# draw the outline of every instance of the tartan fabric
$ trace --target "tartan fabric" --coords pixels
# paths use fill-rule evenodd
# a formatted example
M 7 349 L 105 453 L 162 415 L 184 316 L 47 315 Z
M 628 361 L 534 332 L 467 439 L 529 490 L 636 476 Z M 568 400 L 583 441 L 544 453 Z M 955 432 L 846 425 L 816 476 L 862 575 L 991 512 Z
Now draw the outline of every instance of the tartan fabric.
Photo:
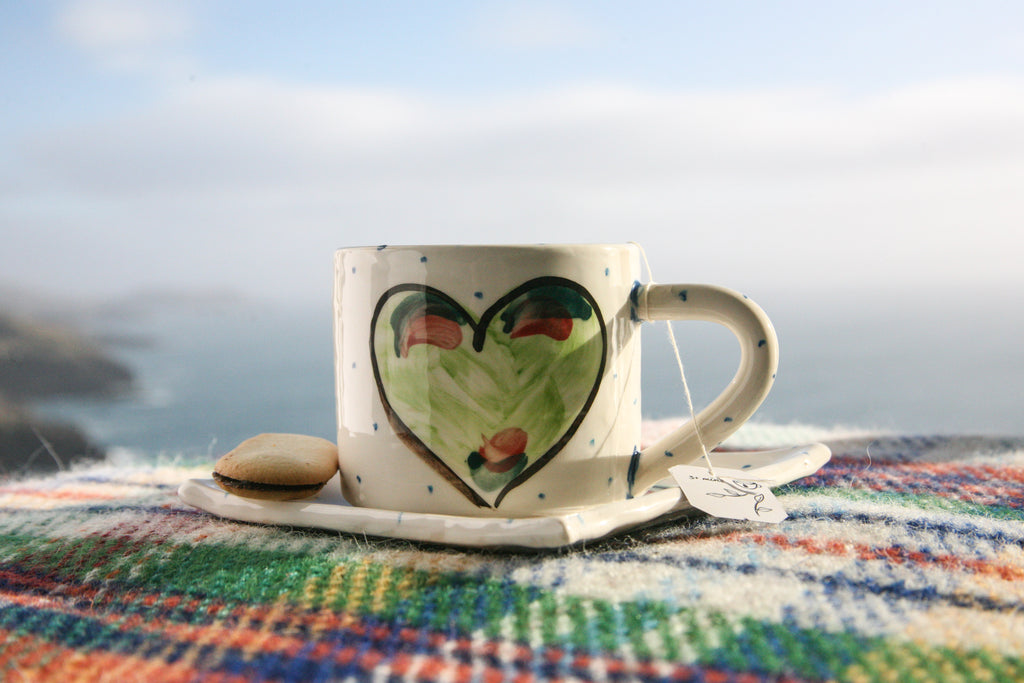
M 855 437 L 830 442 L 835 457 L 817 474 L 778 490 L 791 518 L 772 526 L 697 517 L 570 550 L 513 553 L 469 551 L 321 532 L 236 523 L 187 507 L 174 496 L 180 480 L 209 475 L 209 468 L 104 466 L 0 484 L 0 678 L 4 681 L 486 681 L 1024 681 L 1024 439 Z

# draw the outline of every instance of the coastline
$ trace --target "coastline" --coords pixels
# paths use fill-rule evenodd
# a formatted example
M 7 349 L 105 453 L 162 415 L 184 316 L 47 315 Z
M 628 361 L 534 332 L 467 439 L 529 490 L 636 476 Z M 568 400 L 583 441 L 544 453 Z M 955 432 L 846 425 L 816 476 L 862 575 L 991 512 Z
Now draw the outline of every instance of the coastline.
M 105 456 L 105 449 L 91 440 L 78 426 L 64 421 L 40 417 L 31 409 L 34 401 L 59 397 L 106 399 L 124 395 L 131 389 L 134 380 L 131 370 L 106 354 L 99 345 L 72 328 L 33 319 L 29 316 L 0 313 L 0 477 L 61 470 L 79 461 L 100 459 Z

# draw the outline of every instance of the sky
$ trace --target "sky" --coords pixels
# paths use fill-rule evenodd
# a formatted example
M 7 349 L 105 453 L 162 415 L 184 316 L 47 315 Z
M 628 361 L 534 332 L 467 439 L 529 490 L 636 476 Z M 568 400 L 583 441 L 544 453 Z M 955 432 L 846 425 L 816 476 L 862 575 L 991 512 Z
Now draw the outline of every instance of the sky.
M 752 292 L 778 288 L 808 296 L 831 288 L 980 287 L 1024 293 L 1024 4 L 1015 1 L 795 2 L 718 1 L 556 2 L 336 2 L 54 0 L 0 4 L 0 283 L 64 297 L 113 297 L 141 289 L 227 289 L 286 302 L 326 301 L 331 285 L 331 255 L 337 247 L 376 244 L 585 242 L 638 242 L 646 249 L 658 281 L 709 281 Z

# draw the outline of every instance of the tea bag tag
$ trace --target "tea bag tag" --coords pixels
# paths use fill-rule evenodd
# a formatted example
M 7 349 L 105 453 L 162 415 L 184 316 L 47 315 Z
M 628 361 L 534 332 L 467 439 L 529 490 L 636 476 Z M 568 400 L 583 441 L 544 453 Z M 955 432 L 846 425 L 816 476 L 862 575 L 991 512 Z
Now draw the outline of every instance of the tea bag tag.
M 767 482 L 750 479 L 748 473 L 741 470 L 715 468 L 713 472 L 703 467 L 680 465 L 671 467 L 669 471 L 692 506 L 714 517 L 777 523 L 787 518 L 787 513 L 772 492 Z

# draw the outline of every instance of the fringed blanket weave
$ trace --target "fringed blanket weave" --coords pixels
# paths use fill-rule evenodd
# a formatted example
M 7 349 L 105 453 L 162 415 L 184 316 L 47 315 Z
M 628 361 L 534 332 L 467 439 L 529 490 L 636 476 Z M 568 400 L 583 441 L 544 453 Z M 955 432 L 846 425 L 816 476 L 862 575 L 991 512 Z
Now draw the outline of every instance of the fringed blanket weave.
M 853 437 L 830 441 L 835 456 L 818 474 L 777 490 L 790 516 L 778 526 L 696 517 L 580 547 L 544 552 L 471 551 L 307 530 L 236 523 L 183 505 L 174 493 L 183 478 L 209 476 L 209 467 L 96 468 L 0 485 L 0 681 L 338 681 L 345 680 L 481 682 L 558 680 L 601 681 L 1024 681 L 1024 441 L 1008 439 Z

